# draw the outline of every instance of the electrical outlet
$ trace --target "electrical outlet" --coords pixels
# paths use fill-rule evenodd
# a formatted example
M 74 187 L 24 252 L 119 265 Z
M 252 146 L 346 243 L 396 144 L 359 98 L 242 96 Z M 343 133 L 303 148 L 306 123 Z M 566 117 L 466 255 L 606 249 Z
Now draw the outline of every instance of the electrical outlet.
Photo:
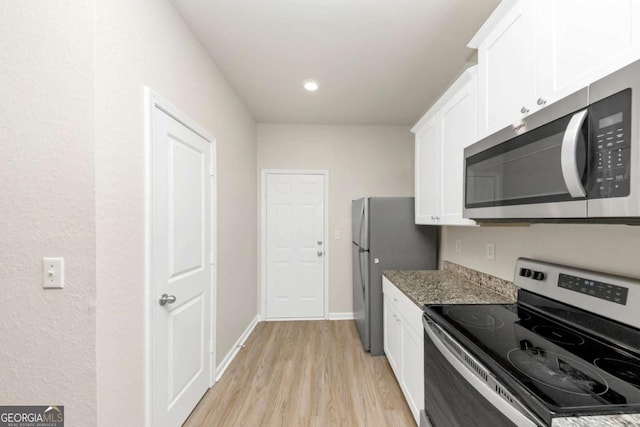
M 486 246 L 486 258 L 490 260 L 494 260 L 495 258 L 495 244 L 493 243 L 487 243 Z
M 340 240 L 341 238 L 341 231 L 339 230 L 334 230 L 334 239 L 336 240 Z
M 461 239 L 456 239 L 455 242 L 455 252 L 457 253 L 461 253 L 462 249 L 462 243 Z
M 60 289 L 64 288 L 64 258 L 43 258 L 43 288 L 55 288 Z

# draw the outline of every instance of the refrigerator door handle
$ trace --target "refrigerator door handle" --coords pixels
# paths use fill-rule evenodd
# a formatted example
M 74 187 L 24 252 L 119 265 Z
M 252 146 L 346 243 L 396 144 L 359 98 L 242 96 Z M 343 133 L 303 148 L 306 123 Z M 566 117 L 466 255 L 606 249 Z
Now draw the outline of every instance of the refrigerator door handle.
M 366 298 L 365 293 L 366 293 L 365 286 L 364 273 L 362 263 L 362 258 L 363 257 L 359 256 L 359 264 L 360 274 L 360 278 L 363 294 L 363 298 L 366 302 Z M 364 252 L 360 247 L 359 253 L 360 253 Z
M 365 207 L 365 203 L 363 202 L 360 214 L 360 225 L 358 241 L 358 245 L 362 248 L 362 238 L 364 225 Z

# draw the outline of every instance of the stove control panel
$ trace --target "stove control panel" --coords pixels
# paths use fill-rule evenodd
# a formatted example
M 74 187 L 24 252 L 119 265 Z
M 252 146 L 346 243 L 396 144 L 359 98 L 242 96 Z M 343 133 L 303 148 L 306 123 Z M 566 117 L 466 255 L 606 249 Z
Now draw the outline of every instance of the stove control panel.
M 561 273 L 560 272 L 557 286 L 594 297 L 613 302 L 622 305 L 626 305 L 628 294 L 628 288 L 607 283 Z
M 636 278 L 624 277 L 612 274 L 524 258 L 519 258 L 516 262 L 513 282 L 516 287 L 602 316 L 636 328 L 640 329 L 640 317 L 637 313 L 640 309 L 640 277 Z

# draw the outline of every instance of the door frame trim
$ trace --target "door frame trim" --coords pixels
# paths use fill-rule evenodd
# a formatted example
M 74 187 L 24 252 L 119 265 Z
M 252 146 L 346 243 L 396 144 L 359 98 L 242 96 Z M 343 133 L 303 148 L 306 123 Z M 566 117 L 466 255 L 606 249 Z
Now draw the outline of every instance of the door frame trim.
M 259 311 L 261 320 L 272 320 L 266 318 L 266 284 L 267 280 L 266 275 L 266 213 L 267 209 L 266 202 L 266 183 L 267 175 L 320 175 L 324 177 L 324 240 L 325 244 L 324 255 L 324 314 L 322 318 L 308 318 L 300 319 L 296 318 L 296 320 L 325 320 L 329 319 L 329 276 L 330 272 L 329 267 L 330 246 L 329 237 L 329 170 L 279 169 L 263 169 L 261 171 L 261 201 L 260 260 L 261 274 L 260 283 L 260 304 Z M 285 319 L 271 319 L 274 320 L 287 320 Z
M 151 272 L 152 228 L 152 202 L 153 126 L 156 109 L 161 110 L 203 138 L 210 144 L 211 216 L 211 251 L 213 255 L 210 259 L 211 277 L 210 290 L 211 316 L 210 320 L 211 330 L 210 341 L 212 345 L 209 359 L 210 369 L 209 388 L 216 383 L 216 351 L 217 347 L 216 334 L 217 269 L 217 144 L 214 136 L 184 113 L 149 87 L 144 86 L 144 129 L 145 171 L 144 175 L 145 183 L 145 213 L 144 217 L 145 231 L 145 250 L 144 311 L 144 322 L 145 348 L 144 365 L 145 387 L 145 427 L 151 427 L 153 410 L 152 405 L 153 382 L 152 373 L 152 305 L 155 300 L 152 294 Z

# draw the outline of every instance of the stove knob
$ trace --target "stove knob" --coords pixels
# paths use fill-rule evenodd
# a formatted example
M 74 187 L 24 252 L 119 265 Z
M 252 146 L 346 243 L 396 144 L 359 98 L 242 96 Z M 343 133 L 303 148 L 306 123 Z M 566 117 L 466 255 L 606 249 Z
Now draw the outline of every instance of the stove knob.
M 530 277 L 532 276 L 532 271 L 529 269 L 525 268 L 521 268 L 519 274 L 520 276 L 529 278 Z
M 533 280 L 541 281 L 545 279 L 545 273 L 543 272 L 538 271 L 534 271 L 532 277 Z

